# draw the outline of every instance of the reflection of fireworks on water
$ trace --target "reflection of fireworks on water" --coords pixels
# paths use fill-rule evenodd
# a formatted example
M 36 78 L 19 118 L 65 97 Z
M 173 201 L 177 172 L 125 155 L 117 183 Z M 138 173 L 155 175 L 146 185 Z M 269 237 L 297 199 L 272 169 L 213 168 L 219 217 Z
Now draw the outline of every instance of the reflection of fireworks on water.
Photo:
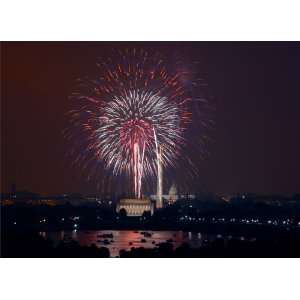
M 174 66 L 168 67 L 157 53 L 152 55 L 143 50 L 128 50 L 113 52 L 112 57 L 97 63 L 99 74 L 96 80 L 80 80 L 79 88 L 73 93 L 74 109 L 69 112 L 71 127 L 64 135 L 76 142 L 79 138 L 84 140 L 75 162 L 84 162 L 100 161 L 106 171 L 114 176 L 126 173 L 131 180 L 135 196 L 140 198 L 142 185 L 146 178 L 153 178 L 161 174 L 161 169 L 166 169 L 177 166 L 179 161 L 184 157 L 183 150 L 187 143 L 185 133 L 192 119 L 190 103 L 194 100 L 186 86 L 183 79 L 190 74 Z M 80 133 L 80 137 L 75 133 L 77 129 Z M 207 100 L 197 99 L 203 102 Z

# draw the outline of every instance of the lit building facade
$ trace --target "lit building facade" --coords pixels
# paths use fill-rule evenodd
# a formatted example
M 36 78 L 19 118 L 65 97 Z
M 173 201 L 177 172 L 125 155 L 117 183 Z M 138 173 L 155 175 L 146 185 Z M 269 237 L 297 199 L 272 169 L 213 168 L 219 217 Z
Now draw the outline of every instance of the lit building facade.
M 117 205 L 116 210 L 118 214 L 122 208 L 126 211 L 127 216 L 134 216 L 139 217 L 137 216 L 142 216 L 144 212 L 150 212 L 152 216 L 154 209 L 154 203 L 149 199 L 120 199 L 119 203 Z

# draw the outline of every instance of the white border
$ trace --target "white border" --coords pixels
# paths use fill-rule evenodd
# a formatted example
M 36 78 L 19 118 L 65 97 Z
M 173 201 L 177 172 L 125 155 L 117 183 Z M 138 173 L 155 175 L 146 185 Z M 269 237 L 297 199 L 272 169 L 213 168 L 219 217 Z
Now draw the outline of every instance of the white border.
M 169 41 L 212 40 L 299 40 L 299 0 L 269 0 L 225 0 L 180 0 L 153 0 L 149 1 L 135 0 L 111 0 L 107 1 L 93 0 L 78 1 L 58 0 L 45 1 L 31 0 L 7 0 L 1 2 L 0 29 L 0 40 L 57 40 L 61 41 L 78 40 L 88 41 L 92 40 L 113 41 L 118 40 L 122 41 L 135 40 L 141 41 L 148 40 Z
M 299 259 L 122 259 L 0 259 L 0 297 L 5 300 L 16 299 L 29 300 L 42 299 L 132 299 L 202 299 L 296 299 L 299 294 L 298 284 L 299 278 Z M 54 0 L 50 1 L 16 0 L 1 1 L 0 20 L 0 41 L 25 40 L 50 40 L 59 41 L 80 40 L 119 41 L 136 40 L 174 41 L 201 40 L 258 40 L 262 41 L 279 40 L 299 40 L 300 35 L 299 24 L 299 1 L 268 1 L 256 0 L 248 1 L 234 0 L 179 1 L 155 0 L 142 2 L 142 0 L 78 1 Z
M 15 299 L 29 300 L 41 299 L 45 300 L 64 299 L 128 299 L 132 300 L 137 299 L 151 300 L 158 299 L 239 299 L 247 300 L 260 299 L 296 299 L 299 294 L 299 260 L 285 259 L 14 259 L 3 259 L 1 263 L 0 281 L 1 285 L 1 298 L 6 300 Z M 5 266 L 5 272 L 1 271 Z

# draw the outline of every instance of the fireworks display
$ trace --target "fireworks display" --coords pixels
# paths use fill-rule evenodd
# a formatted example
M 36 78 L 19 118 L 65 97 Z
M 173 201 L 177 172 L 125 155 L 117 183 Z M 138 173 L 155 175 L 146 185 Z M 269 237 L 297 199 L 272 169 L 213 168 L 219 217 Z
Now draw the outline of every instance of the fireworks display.
M 135 197 L 140 198 L 142 194 L 142 187 L 147 178 L 157 178 L 160 185 L 162 180 L 161 175 L 163 170 L 176 167 L 179 161 L 185 157 L 183 150 L 188 144 L 185 134 L 192 120 L 192 102 L 197 99 L 193 98 L 185 80 L 190 75 L 185 69 L 166 63 L 158 53 L 149 53 L 142 49 L 133 48 L 122 51 L 112 51 L 111 56 L 100 60 L 97 64 L 98 76 L 93 79 L 83 79 L 79 81 L 78 89 L 73 92 L 72 97 L 74 107 L 69 113 L 72 130 L 66 132 L 66 136 L 82 146 L 75 161 L 85 164 L 89 162 L 99 162 L 103 168 L 115 176 L 126 174 L 130 181 Z

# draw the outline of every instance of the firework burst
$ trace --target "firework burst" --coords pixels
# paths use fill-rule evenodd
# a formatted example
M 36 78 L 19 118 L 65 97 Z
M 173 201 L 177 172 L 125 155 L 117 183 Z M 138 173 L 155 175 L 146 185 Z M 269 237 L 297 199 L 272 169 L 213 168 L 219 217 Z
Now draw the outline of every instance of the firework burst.
M 97 65 L 99 74 L 96 79 L 90 79 L 80 80 L 79 88 L 72 94 L 74 109 L 69 112 L 70 120 L 72 129 L 64 134 L 69 138 L 78 141 L 78 135 L 73 135 L 75 127 L 83 140 L 81 151 L 75 162 L 99 161 L 104 169 L 115 176 L 125 173 L 130 178 L 135 196 L 140 198 L 143 183 L 146 178 L 160 177 L 161 169 L 175 168 L 177 164 L 182 158 L 183 149 L 187 144 L 185 133 L 192 119 L 191 104 L 193 98 L 183 79 L 190 74 L 175 66 L 167 66 L 159 54 L 150 54 L 142 49 L 127 49 L 123 51 L 113 51 L 112 56 L 105 60 L 101 58 Z

